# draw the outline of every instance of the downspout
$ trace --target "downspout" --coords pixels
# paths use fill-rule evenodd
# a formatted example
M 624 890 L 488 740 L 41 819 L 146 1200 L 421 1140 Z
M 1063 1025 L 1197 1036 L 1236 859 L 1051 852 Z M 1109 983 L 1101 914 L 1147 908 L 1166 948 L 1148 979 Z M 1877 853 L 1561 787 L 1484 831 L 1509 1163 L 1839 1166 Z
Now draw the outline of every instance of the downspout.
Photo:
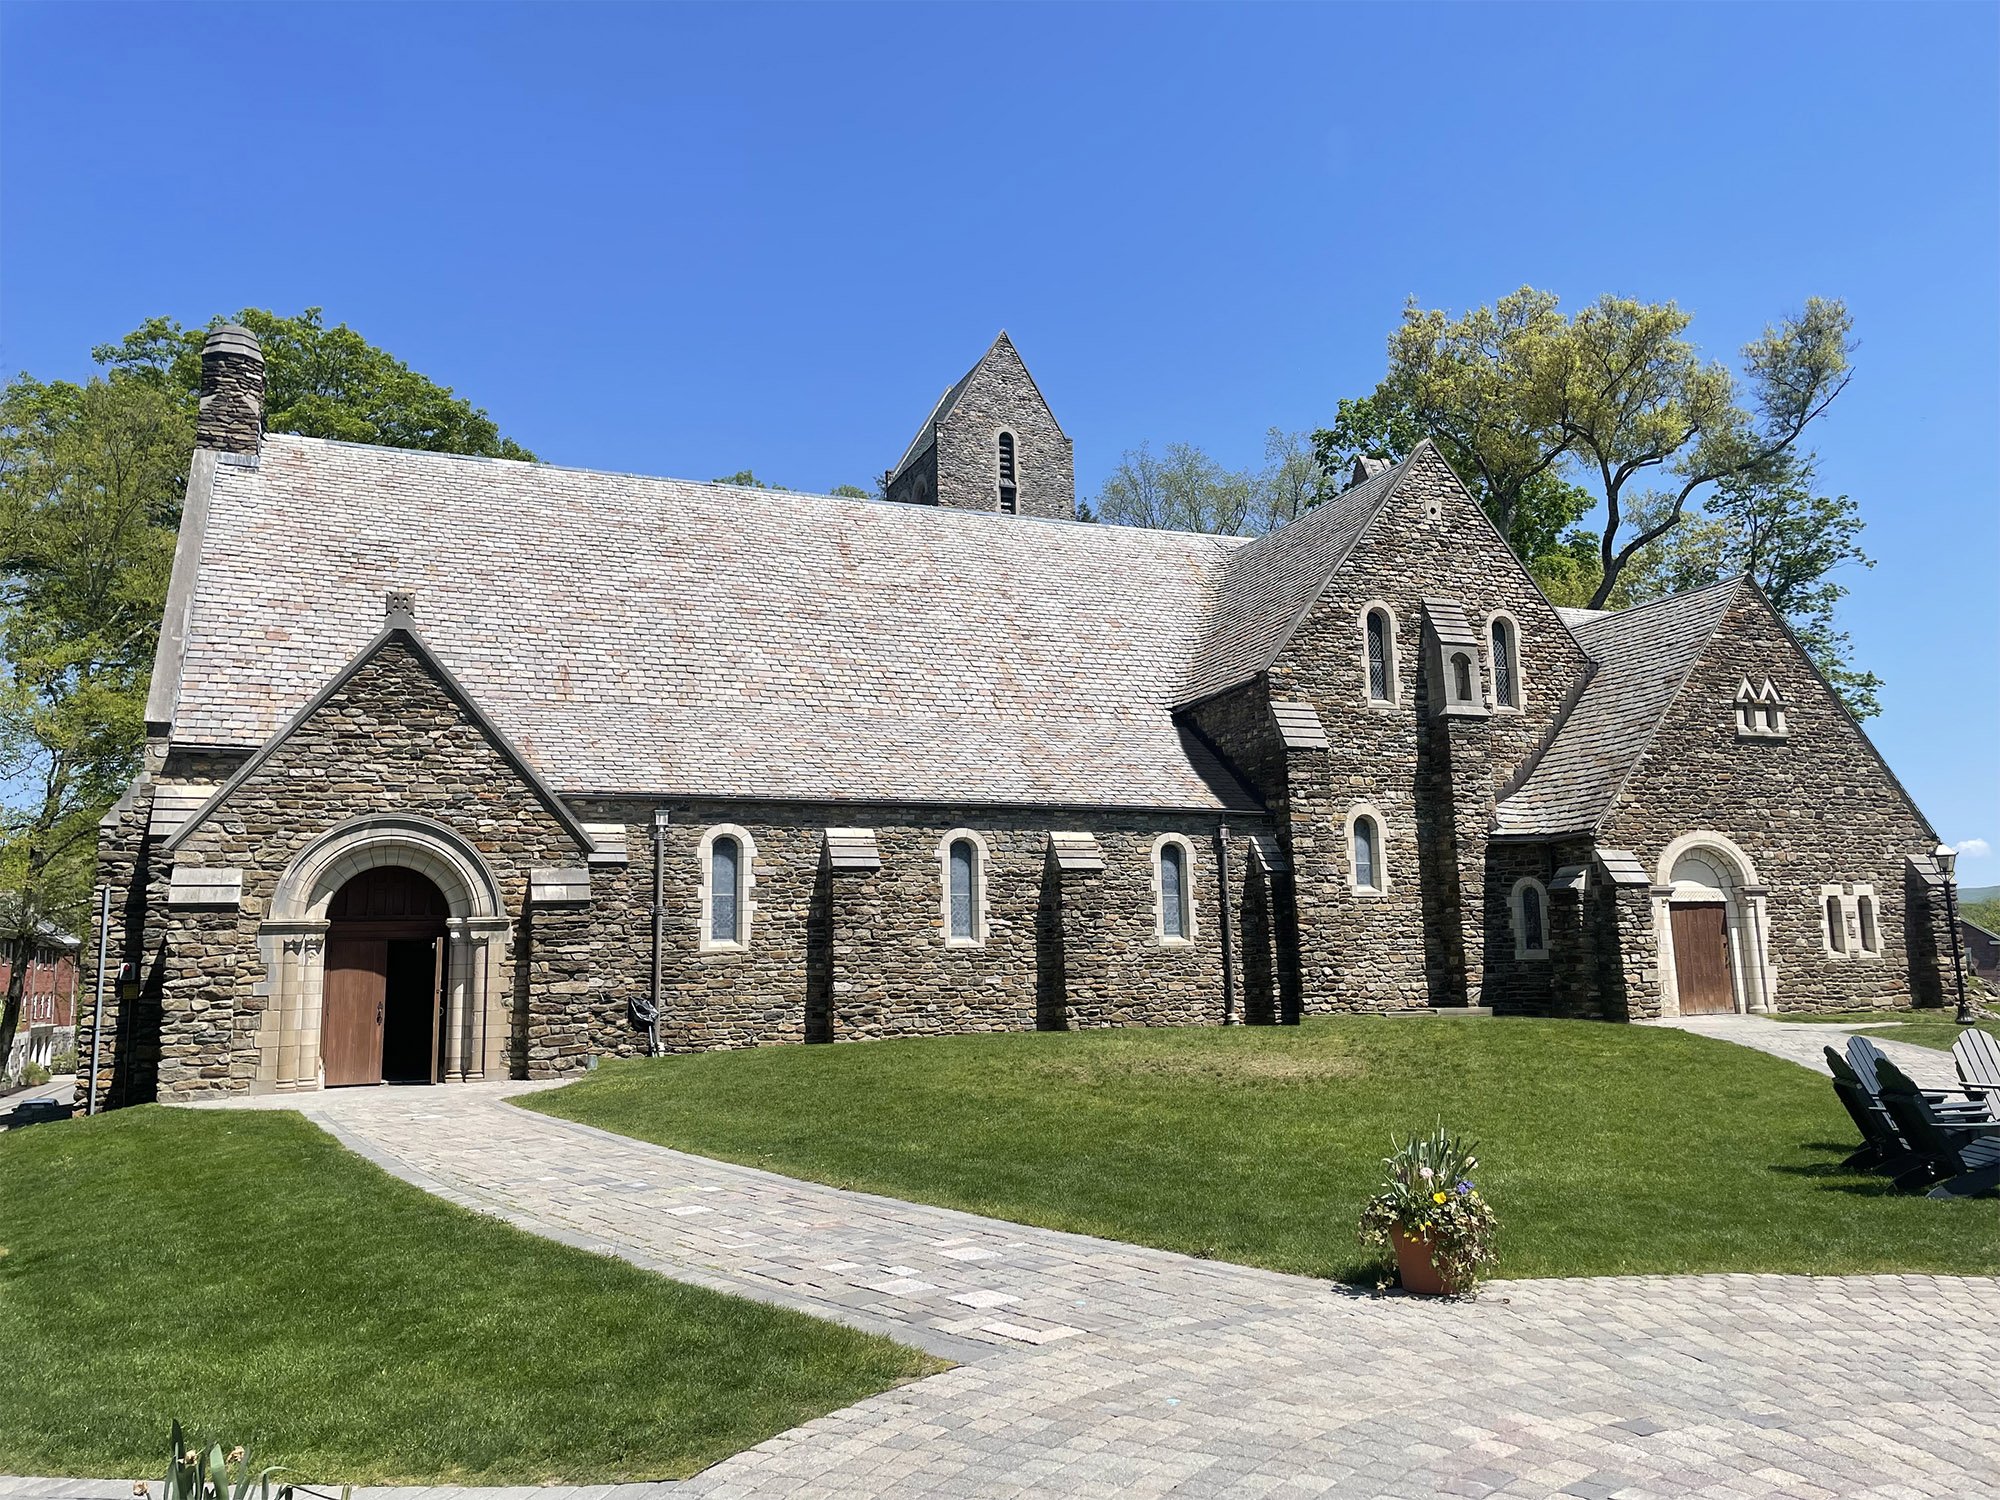
M 1230 907 L 1229 829 L 1226 823 L 1218 826 L 1216 840 L 1219 887 L 1218 922 L 1220 932 L 1223 979 L 1223 1025 L 1235 1024 L 1234 949 Z
M 653 825 L 653 846 L 654 858 L 652 911 L 652 952 L 649 1013 L 645 1018 L 649 1035 L 649 1055 L 661 1056 L 659 1019 L 662 1000 L 665 923 L 664 890 L 666 835 L 670 820 L 668 810 L 655 809 Z

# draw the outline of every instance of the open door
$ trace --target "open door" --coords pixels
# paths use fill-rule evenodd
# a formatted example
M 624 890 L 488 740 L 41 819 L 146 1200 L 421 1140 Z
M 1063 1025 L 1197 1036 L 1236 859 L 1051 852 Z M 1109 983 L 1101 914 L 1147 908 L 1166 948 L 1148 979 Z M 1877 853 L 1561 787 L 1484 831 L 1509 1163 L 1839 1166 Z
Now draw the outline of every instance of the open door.
M 387 996 L 389 944 L 386 939 L 330 936 L 326 946 L 323 998 L 322 1058 L 326 1086 L 371 1085 L 382 1082 L 384 1022 Z

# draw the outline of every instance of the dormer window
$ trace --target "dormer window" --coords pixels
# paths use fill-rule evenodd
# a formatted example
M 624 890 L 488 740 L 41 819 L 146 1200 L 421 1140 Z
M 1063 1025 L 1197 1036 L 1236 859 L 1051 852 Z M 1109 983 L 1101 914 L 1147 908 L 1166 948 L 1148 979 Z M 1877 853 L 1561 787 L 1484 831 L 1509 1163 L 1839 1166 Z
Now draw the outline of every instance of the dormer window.
M 1746 676 L 1741 681 L 1734 699 L 1738 738 L 1782 739 L 1788 736 L 1787 704 L 1783 696 L 1767 676 L 1759 687 L 1754 688 Z
M 997 455 L 999 508 L 1002 513 L 1013 514 L 1018 513 L 1018 493 L 1015 438 L 1011 432 L 1001 431 L 997 437 Z
M 1428 598 L 1424 600 L 1424 661 L 1429 685 L 1426 694 L 1431 712 L 1453 717 L 1483 717 L 1490 711 L 1485 696 L 1486 679 L 1480 662 L 1482 631 L 1469 621 L 1461 605 L 1455 600 Z

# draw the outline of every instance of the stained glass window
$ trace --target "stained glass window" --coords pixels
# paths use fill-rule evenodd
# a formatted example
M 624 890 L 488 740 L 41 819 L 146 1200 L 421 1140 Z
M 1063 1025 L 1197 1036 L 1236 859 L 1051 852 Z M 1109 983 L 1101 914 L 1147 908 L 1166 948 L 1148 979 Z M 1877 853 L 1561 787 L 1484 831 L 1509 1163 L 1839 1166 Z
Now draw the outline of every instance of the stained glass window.
M 739 880 L 741 849 L 735 837 L 723 836 L 712 841 L 710 879 L 711 942 L 740 942 L 739 911 Z

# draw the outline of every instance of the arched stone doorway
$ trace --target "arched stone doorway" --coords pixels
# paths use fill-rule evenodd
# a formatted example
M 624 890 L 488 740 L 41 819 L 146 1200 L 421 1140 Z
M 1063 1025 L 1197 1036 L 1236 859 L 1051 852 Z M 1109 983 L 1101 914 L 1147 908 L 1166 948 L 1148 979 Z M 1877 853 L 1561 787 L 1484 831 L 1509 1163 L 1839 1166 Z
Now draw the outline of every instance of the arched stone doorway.
M 320 1050 L 327 1087 L 383 1083 L 435 1083 L 443 1078 L 443 1012 L 448 906 L 436 884 L 417 870 L 384 864 L 351 876 L 335 893 L 328 911 Z
M 1769 959 L 1765 901 L 1769 891 L 1758 882 L 1751 858 L 1725 836 L 1713 833 L 1694 833 L 1675 840 L 1663 853 L 1653 893 L 1660 965 L 1663 1014 L 1688 1016 L 1769 1011 L 1773 982 Z
M 378 956 L 350 949 L 328 952 L 336 938 L 366 935 L 349 923 L 400 921 L 422 924 L 379 939 L 431 943 L 436 1042 L 430 1058 L 430 1075 L 445 1083 L 505 1075 L 508 1037 L 506 934 L 510 926 L 495 878 L 479 853 L 454 830 L 429 818 L 377 813 L 341 823 L 306 847 L 281 877 L 259 930 L 268 1001 L 258 1034 L 259 1060 L 255 1088 L 260 1091 L 310 1090 L 335 1081 L 373 1081 L 354 1076 L 353 1052 L 336 1039 L 334 1072 L 324 1065 L 328 1021 L 360 1028 L 360 1006 L 346 986 L 363 983 L 370 998 L 376 981 L 352 976 L 372 972 Z M 421 949 L 404 949 L 399 991 L 421 994 Z M 385 1057 L 391 1020 L 386 974 L 381 982 Z M 329 1000 L 350 1009 L 330 1018 Z M 370 871 L 399 871 L 359 882 Z

